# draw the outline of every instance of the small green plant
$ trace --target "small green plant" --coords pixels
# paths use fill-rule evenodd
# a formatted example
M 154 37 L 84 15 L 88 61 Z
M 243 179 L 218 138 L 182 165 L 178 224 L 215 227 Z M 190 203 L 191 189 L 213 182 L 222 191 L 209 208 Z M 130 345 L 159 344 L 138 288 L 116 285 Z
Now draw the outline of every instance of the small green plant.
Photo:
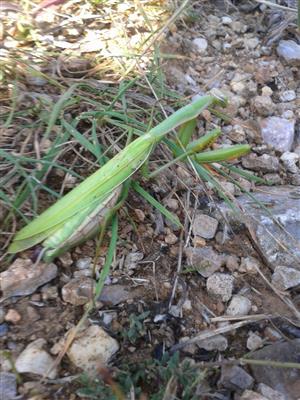
M 86 377 L 82 377 L 80 384 L 82 387 L 77 391 L 77 395 L 84 398 L 102 400 L 116 400 L 125 399 L 129 392 L 133 392 L 137 399 L 142 393 L 147 395 L 147 399 L 152 400 L 162 400 L 172 393 L 174 399 L 177 398 L 183 400 L 198 400 L 200 395 L 196 394 L 198 386 L 205 377 L 204 372 L 195 364 L 188 360 L 180 361 L 179 352 L 172 355 L 165 353 L 161 360 L 151 359 L 138 363 L 124 363 L 115 375 L 115 384 L 123 395 L 122 398 L 115 394 L 114 390 L 101 379 L 91 380 Z
M 144 322 L 145 320 L 148 316 L 150 312 L 146 311 L 138 315 L 133 313 L 129 315 L 129 328 L 122 333 L 123 337 L 128 339 L 131 343 L 135 343 L 137 339 L 145 335 L 146 333 Z

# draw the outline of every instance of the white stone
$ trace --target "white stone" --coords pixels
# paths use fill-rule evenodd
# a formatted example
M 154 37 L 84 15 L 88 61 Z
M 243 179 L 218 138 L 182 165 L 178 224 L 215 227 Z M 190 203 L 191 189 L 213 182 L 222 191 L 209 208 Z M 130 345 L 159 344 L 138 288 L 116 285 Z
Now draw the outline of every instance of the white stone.
M 36 340 L 28 345 L 17 358 L 15 365 L 16 368 L 19 373 L 31 373 L 36 374 L 42 376 L 46 376 L 51 379 L 54 379 L 57 375 L 57 368 L 50 369 L 53 364 L 54 360 L 42 347 L 46 344 L 46 340 L 41 338 Z
M 264 154 L 260 156 L 258 156 L 254 153 L 250 153 L 250 154 L 242 158 L 242 165 L 247 169 L 254 170 L 252 171 L 269 172 L 276 172 L 279 170 L 279 166 L 280 166 L 278 158 L 274 156 L 270 156 L 269 154 Z
M 262 136 L 265 143 L 271 145 L 277 150 L 281 152 L 290 151 L 292 147 L 294 139 L 295 131 L 295 121 L 293 120 L 277 117 L 268 117 L 270 118 L 263 119 L 260 124 L 261 128 Z
M 281 40 L 277 48 L 277 52 L 279 56 L 283 57 L 288 64 L 295 65 L 299 65 L 300 63 L 300 45 L 295 42 L 291 40 Z
M 288 91 L 284 91 L 280 96 L 280 100 L 284 102 L 288 102 L 292 101 L 296 99 L 296 94 L 294 90 L 286 90 Z
M 259 115 L 267 117 L 265 116 L 267 116 L 271 115 L 274 111 L 274 104 L 271 97 L 269 96 L 261 95 L 263 96 L 257 96 L 254 98 L 252 102 L 253 106 Z
M 91 267 L 92 259 L 91 257 L 85 257 L 78 259 L 76 262 L 76 268 L 80 270 L 87 269 Z
M 221 19 L 222 24 L 225 25 L 230 25 L 233 21 L 231 17 L 227 16 L 223 16 Z
M 272 278 L 272 284 L 281 290 L 285 290 L 296 286 L 300 284 L 300 271 L 293 268 L 285 267 L 287 266 L 277 266 L 274 271 Z
M 40 286 L 54 279 L 57 275 L 57 266 L 52 263 L 47 264 L 41 262 L 36 265 L 29 259 L 25 259 L 18 258 L 14 262 L 8 269 L 0 273 L 0 288 L 2 291 L 4 297 L 23 296 L 31 294 Z
M 251 301 L 247 298 L 243 296 L 239 295 L 234 295 L 231 300 L 229 305 L 226 311 L 226 314 L 232 316 L 240 316 L 247 315 L 251 309 Z
M 271 96 L 273 94 L 273 90 L 268 86 L 264 86 L 261 91 L 262 91 L 262 96 Z
M 231 89 L 232 87 L 233 92 L 239 95 L 243 95 L 244 94 L 247 87 L 247 83 L 248 82 L 240 80 L 242 81 L 233 81 L 230 83 Z
M 284 165 L 287 170 L 288 171 L 294 174 L 296 174 L 300 171 L 299 170 L 296 164 L 298 163 L 300 157 L 299 156 L 297 153 L 289 152 L 284 152 L 280 158 Z
M 211 337 L 200 341 L 196 343 L 199 348 L 203 348 L 207 351 L 211 351 L 215 350 L 220 351 L 224 351 L 228 348 L 228 343 L 227 338 L 222 335 L 215 335 Z M 200 333 L 204 333 L 207 331 L 204 331 Z
M 287 110 L 282 113 L 282 118 L 289 119 L 294 119 L 295 117 L 295 115 L 293 111 L 291 110 Z
M 248 38 L 244 39 L 244 42 L 246 49 L 250 50 L 254 50 L 258 45 L 259 43 L 259 39 L 256 37 L 252 37 L 254 38 Z
M 185 249 L 185 252 L 187 259 L 188 264 L 191 266 L 204 277 L 206 278 L 210 276 L 221 268 L 225 264 L 226 260 L 225 255 L 217 253 L 212 247 L 208 246 L 203 246 L 205 247 L 197 248 L 189 247 Z
M 193 41 L 193 43 L 197 49 L 200 54 L 201 52 L 201 54 L 206 52 L 208 45 L 208 43 L 206 39 L 202 38 L 195 38 Z
M 240 400 L 271 400 L 260 394 L 254 391 L 250 390 L 245 390 L 240 398 Z
M 80 333 L 67 352 L 67 354 L 72 363 L 86 372 L 91 372 L 96 371 L 99 367 L 107 365 L 110 359 L 119 349 L 119 345 L 117 341 L 106 333 L 100 326 L 93 325 Z
M 247 343 L 246 345 L 248 350 L 253 351 L 258 349 L 262 347 L 263 345 L 263 340 L 259 335 L 255 333 L 250 331 L 247 339 Z
M 260 261 L 255 258 L 250 256 L 248 257 L 242 257 L 240 266 L 239 271 L 240 272 L 244 272 L 250 274 L 257 274 L 258 270 L 259 268 L 260 270 Z
M 234 279 L 232 275 L 221 273 L 215 273 L 208 278 L 207 281 L 206 286 L 207 284 L 207 290 L 209 294 L 217 298 L 220 298 L 223 302 L 227 302 L 231 298 L 232 294 L 233 286 Z
M 195 218 L 193 224 L 193 232 L 195 236 L 201 236 L 201 237 L 206 239 L 210 239 L 214 238 L 215 235 L 218 227 L 218 222 L 216 219 L 204 214 L 197 214 Z
M 193 309 L 193 308 L 191 300 L 187 299 L 186 299 L 183 304 L 182 306 L 183 310 L 188 311 L 194 310 Z
M 268 386 L 263 383 L 259 383 L 257 387 L 258 392 L 270 400 L 286 400 L 285 396 L 281 393 L 276 390 L 275 390 Z

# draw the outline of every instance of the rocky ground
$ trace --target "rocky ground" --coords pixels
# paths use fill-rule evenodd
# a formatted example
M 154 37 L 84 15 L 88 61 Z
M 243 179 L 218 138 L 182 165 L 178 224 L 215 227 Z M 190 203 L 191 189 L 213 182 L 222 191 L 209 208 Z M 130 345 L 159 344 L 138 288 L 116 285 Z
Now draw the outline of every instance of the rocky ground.
M 134 387 L 141 389 L 127 398 L 186 399 L 297 400 L 300 392 L 300 292 L 300 127 L 299 123 L 300 113 L 300 36 L 295 23 L 295 13 L 250 1 L 224 1 L 196 1 L 163 38 L 161 52 L 177 56 L 164 62 L 164 71 L 171 86 L 184 96 L 196 97 L 218 87 L 229 98 L 229 106 L 221 111 L 227 116 L 222 128 L 222 144 L 249 143 L 253 151 L 235 165 L 268 181 L 270 186 L 251 183 L 239 176 L 239 185 L 254 194 L 264 209 L 230 182 L 223 182 L 225 190 L 238 202 L 241 214 L 234 212 L 217 196 L 208 198 L 202 186 L 190 171 L 182 165 L 161 175 L 153 184 L 153 191 L 167 208 L 181 218 L 187 209 L 186 228 L 182 234 L 133 193 L 130 197 L 130 210 L 136 229 L 126 223 L 126 214 L 122 215 L 120 250 L 114 259 L 112 270 L 93 312 L 85 322 L 61 362 L 49 370 L 56 357 L 66 344 L 66 335 L 82 317 L 95 283 L 91 271 L 95 241 L 90 241 L 59 258 L 53 263 L 34 266 L 27 253 L 14 260 L 0 275 L 2 298 L 0 309 L 1 362 L 0 399 L 71 399 L 82 398 L 119 399 L 121 395 L 106 392 L 99 383 L 82 383 L 79 377 L 83 371 L 88 374 L 95 370 L 105 378 L 105 366 L 110 366 L 111 375 L 124 391 L 126 386 L 119 376 L 128 368 Z M 79 45 L 82 52 L 109 51 L 92 38 L 98 33 L 89 26 L 88 35 L 83 35 L 85 27 L 74 25 L 61 38 L 49 33 L 48 39 L 56 47 L 77 49 Z M 151 380 L 153 369 L 146 362 L 161 362 L 160 367 L 166 368 L 162 357 L 172 357 L 177 350 L 181 358 L 166 379 L 162 373 Z M 214 122 L 214 115 L 207 110 L 199 128 L 200 134 Z M 49 27 L 56 22 L 54 13 L 42 12 L 37 18 Z M 184 361 L 194 368 L 192 378 L 184 375 Z M 108 38 L 112 33 L 102 20 L 101 35 Z M 11 36 L 4 38 L 4 49 L 8 50 L 15 39 Z M 99 262 L 102 266 L 107 247 L 103 247 Z M 281 2 L 282 6 L 296 7 L 291 2 Z M 65 12 L 67 3 L 54 11 Z M 82 2 L 73 2 L 73 7 L 80 7 Z

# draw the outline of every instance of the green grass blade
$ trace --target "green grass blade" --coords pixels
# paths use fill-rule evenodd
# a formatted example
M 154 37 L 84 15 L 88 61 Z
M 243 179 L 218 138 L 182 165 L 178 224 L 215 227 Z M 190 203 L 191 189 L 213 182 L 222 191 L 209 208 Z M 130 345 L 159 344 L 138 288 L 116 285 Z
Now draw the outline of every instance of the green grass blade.
M 12 104 L 11 109 L 9 113 L 8 117 L 4 125 L 4 128 L 8 128 L 10 125 L 13 119 L 14 114 L 16 110 L 18 94 L 18 90 L 17 83 L 16 80 L 13 85 L 12 96 Z
M 0 189 L 0 199 L 4 201 L 6 205 L 8 205 L 10 209 L 11 209 L 19 215 L 20 215 L 23 220 L 27 223 L 30 221 L 28 219 L 18 208 L 14 207 L 14 206 L 7 195 Z
M 22 186 L 22 190 L 18 194 L 14 202 L 14 207 L 20 208 L 23 203 L 27 200 L 30 194 L 35 194 L 34 188 L 38 183 L 45 175 L 52 166 L 52 162 L 56 157 L 60 149 L 60 144 L 65 143 L 69 137 L 69 133 L 66 132 L 63 136 L 57 137 L 53 145 L 48 152 L 44 158 L 44 160 L 49 161 L 49 164 L 45 164 L 42 169 L 34 172 L 35 182 L 30 181 L 24 182 L 24 186 Z
M 59 117 L 61 112 L 64 108 L 65 104 L 69 99 L 78 85 L 74 84 L 62 95 L 58 101 L 54 106 L 49 118 L 49 122 L 47 126 L 46 131 L 44 135 L 44 140 L 48 138 L 56 122 Z
M 263 184 L 270 184 L 265 179 L 258 177 L 248 172 L 224 162 L 223 162 L 219 164 L 226 168 L 232 172 L 237 174 L 246 179 L 253 182 Z
M 105 281 L 109 274 L 110 269 L 116 249 L 118 236 L 118 218 L 117 213 L 112 217 L 111 230 L 111 238 L 107 254 L 106 259 L 95 288 L 94 296 L 95 300 L 96 301 L 99 297 L 101 293 L 104 286 Z
M 65 120 L 61 118 L 61 123 L 64 128 L 80 143 L 80 145 L 87 149 L 88 151 L 96 157 L 96 160 L 99 156 L 99 149 L 96 147 L 87 139 L 74 127 Z

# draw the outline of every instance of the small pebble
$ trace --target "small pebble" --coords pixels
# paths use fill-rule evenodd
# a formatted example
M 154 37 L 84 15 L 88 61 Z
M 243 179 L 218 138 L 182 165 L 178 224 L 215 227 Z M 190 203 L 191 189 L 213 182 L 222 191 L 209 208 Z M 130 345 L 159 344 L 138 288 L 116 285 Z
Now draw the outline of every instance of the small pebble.
M 233 21 L 231 17 L 227 16 L 223 16 L 221 19 L 222 24 L 225 25 L 230 25 Z
M 226 263 L 226 267 L 229 271 L 233 272 L 237 270 L 238 270 L 239 266 L 239 258 L 237 256 L 233 255 L 229 255 L 227 258 Z
M 206 246 L 206 242 L 205 239 L 202 238 L 198 236 L 194 236 L 193 241 L 194 248 L 195 247 L 202 247 Z
M 178 200 L 171 198 L 168 199 L 164 202 L 165 206 L 174 211 L 175 211 L 179 208 L 179 204 Z
M 264 86 L 262 89 L 262 96 L 269 96 L 269 97 L 273 94 L 273 90 L 268 86 Z
M 195 236 L 200 236 L 205 239 L 210 239 L 214 238 L 215 235 L 218 227 L 218 222 L 216 219 L 209 216 L 205 214 L 197 214 L 194 220 L 192 229 Z
M 193 41 L 193 43 L 195 46 L 198 52 L 201 54 L 205 53 L 207 49 L 208 45 L 208 43 L 206 39 L 202 38 L 195 38 Z
M 298 174 L 299 172 L 299 167 L 298 169 L 297 164 L 299 161 L 300 156 L 296 153 L 290 152 L 284 152 L 280 158 L 280 159 L 283 163 L 287 171 L 291 172 L 293 174 Z
M 251 301 L 247 298 L 243 296 L 239 295 L 234 295 L 236 296 L 233 296 L 228 307 L 226 311 L 226 314 L 232 316 L 240 316 L 247 315 L 251 309 Z
M 76 268 L 80 270 L 87 269 L 91 267 L 92 259 L 91 257 L 85 257 L 78 259 L 76 262 Z
M 242 272 L 250 274 L 257 274 L 257 270 L 259 270 L 261 266 L 260 267 L 260 262 L 255 258 L 250 256 L 248 257 L 242 257 L 240 266 L 239 268 L 239 272 Z
M 70 253 L 68 252 L 58 257 L 58 258 L 61 263 L 63 267 L 68 267 L 72 265 L 73 261 Z
M 139 221 L 142 222 L 145 220 L 145 216 L 146 217 L 144 212 L 140 209 L 135 209 L 134 211 Z
M 259 45 L 260 41 L 257 37 L 252 37 L 254 38 L 245 38 L 244 41 L 245 48 L 249 50 L 253 50 Z
M 214 297 L 219 298 L 224 302 L 226 302 L 231 299 L 233 289 L 233 285 L 234 279 L 232 275 L 220 273 L 215 273 L 209 277 L 206 282 L 207 288 L 208 293 Z
M 262 347 L 263 345 L 263 339 L 257 334 L 250 331 L 247 339 L 247 343 L 246 345 L 248 350 L 253 351 L 258 349 Z
M 0 325 L 0 337 L 4 337 L 8 332 L 8 324 L 4 323 L 3 323 L 1 324 Z
M 9 309 L 5 316 L 5 321 L 13 324 L 17 324 L 21 319 L 21 315 L 14 309 Z
M 1 306 L 0 309 L 0 324 L 3 323 L 5 319 L 4 320 L 5 316 L 5 312 L 3 308 Z
M 269 339 L 270 341 L 274 342 L 278 341 L 282 339 L 282 335 L 275 329 L 270 327 L 266 327 L 264 331 L 264 333 L 265 337 Z
M 169 233 L 169 234 L 165 236 L 165 242 L 170 245 L 172 245 L 176 243 L 177 243 L 178 239 L 178 237 L 173 233 Z

